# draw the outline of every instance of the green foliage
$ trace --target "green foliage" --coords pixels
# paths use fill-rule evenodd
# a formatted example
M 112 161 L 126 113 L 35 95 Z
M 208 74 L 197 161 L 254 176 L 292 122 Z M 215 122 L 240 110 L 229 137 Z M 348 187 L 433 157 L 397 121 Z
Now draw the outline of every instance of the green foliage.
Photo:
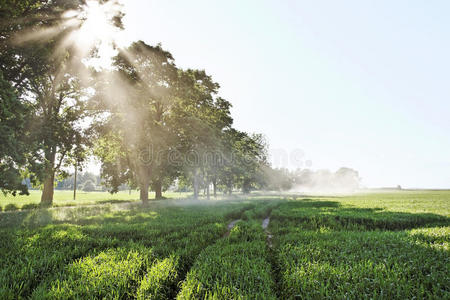
M 33 185 L 43 185 L 42 203 L 52 204 L 55 177 L 63 178 L 67 176 L 64 167 L 80 164 L 85 160 L 90 143 L 92 131 L 85 128 L 96 113 L 87 101 L 92 95 L 92 89 L 95 85 L 91 81 L 89 86 L 83 85 L 91 74 L 84 64 L 74 45 L 69 45 L 70 35 L 79 26 L 68 26 L 61 14 L 66 11 L 79 9 L 86 1 L 75 1 L 59 0 L 53 1 L 8 1 L 2 4 L 2 9 L 0 13 L 3 17 L 0 26 L 0 70 L 9 84 L 14 87 L 19 102 L 28 104 L 30 110 L 27 116 L 27 132 L 22 133 L 28 135 L 27 168 Z M 114 17 L 114 24 L 120 28 L 122 13 Z M 51 30 L 51 35 L 36 39 L 31 33 L 38 35 Z M 91 56 L 96 51 L 88 51 Z
M 12 211 L 20 209 L 14 204 L 12 203 L 9 204 L 7 204 L 4 208 L 5 211 Z
M 15 92 L 11 85 L 4 79 L 2 71 L 0 69 L 0 160 L 0 190 L 5 194 L 10 192 L 15 196 L 17 190 L 22 194 L 28 194 L 27 186 L 22 183 L 23 177 L 21 173 L 26 162 L 26 157 L 28 149 L 25 137 L 26 137 L 25 127 L 26 125 L 26 118 L 30 107 L 19 101 Z
M 26 204 L 21 207 L 21 209 L 38 209 L 40 207 L 39 204 L 31 203 L 27 204 Z
M 267 145 L 262 135 L 248 135 L 247 133 L 238 131 L 234 129 L 230 129 L 224 132 L 223 142 L 223 146 L 225 157 L 224 165 L 220 167 L 218 178 L 220 183 L 227 192 L 231 193 L 233 187 L 241 188 L 244 193 L 248 193 L 253 189 L 261 188 L 265 185 L 263 171 L 268 166 L 267 157 Z
M 95 134 L 96 146 L 93 153 L 101 159 L 104 182 L 114 193 L 123 184 L 140 189 L 142 200 L 147 201 L 149 186 L 155 191 L 157 198 L 162 198 L 161 192 L 169 187 L 175 179 L 183 177 L 191 181 L 196 198 L 201 188 L 208 188 L 213 182 L 215 195 L 218 185 L 225 185 L 230 192 L 235 187 L 247 192 L 262 185 L 260 168 L 266 164 L 266 146 L 261 135 L 250 135 L 232 129 L 231 103 L 218 96 L 219 86 L 204 70 L 181 69 L 176 67 L 172 55 L 159 45 L 151 46 L 139 41 L 120 51 L 114 59 L 114 71 L 93 71 L 84 64 L 85 60 L 97 53 L 94 45 L 83 54 L 79 53 L 78 45 L 74 45 L 70 35 L 81 27 L 70 23 L 63 13 L 69 10 L 77 11 L 85 5 L 85 1 L 49 0 L 9 1 L 3 1 L 0 11 L 0 63 L 2 99 L 2 123 L 0 127 L 0 137 L 7 140 L 0 152 L 0 188 L 5 192 L 27 192 L 21 180 L 25 170 L 33 186 L 43 186 L 41 202 L 49 206 L 53 203 L 54 182 L 68 177 L 67 168 L 83 164 L 92 149 Z M 121 12 L 115 11 L 111 19 L 113 25 L 123 29 Z M 233 153 L 238 159 L 229 159 L 226 167 L 219 165 L 216 160 L 224 160 Z M 193 164 L 187 162 L 186 155 L 194 152 L 197 158 Z M 212 161 L 206 157 L 218 152 L 221 157 Z M 27 144 L 21 143 L 18 133 L 27 137 Z M 231 131 L 235 137 L 231 144 L 227 142 Z M 172 158 L 181 156 L 175 163 Z
M 153 47 L 141 41 L 133 43 L 128 49 L 123 49 L 115 59 L 116 72 L 114 78 L 103 86 L 104 95 L 102 101 L 111 113 L 108 120 L 99 127 L 99 133 L 102 138 L 96 150 L 96 154 L 100 157 L 103 165 L 102 174 L 108 185 L 112 187 L 112 191 L 117 191 L 120 184 L 127 183 L 138 185 L 143 193 L 142 197 L 144 201 L 148 200 L 146 192 L 152 179 L 149 175 L 158 171 L 158 164 L 164 162 L 164 158 L 156 161 L 155 153 L 160 154 L 172 145 L 171 140 L 175 134 L 172 127 L 168 126 L 170 122 L 169 118 L 173 115 L 172 110 L 175 101 L 174 88 L 174 82 L 177 77 L 177 70 L 174 64 L 172 55 L 159 46 Z M 114 85 L 122 86 L 123 91 L 117 95 L 111 95 L 110 91 Z M 169 173 L 169 166 L 163 170 Z

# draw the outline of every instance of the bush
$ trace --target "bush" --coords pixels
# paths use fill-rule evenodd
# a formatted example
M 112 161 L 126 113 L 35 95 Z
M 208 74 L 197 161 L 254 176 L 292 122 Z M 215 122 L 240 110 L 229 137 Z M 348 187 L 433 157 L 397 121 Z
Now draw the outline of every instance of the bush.
M 4 209 L 6 211 L 14 211 L 19 209 L 18 206 L 14 205 L 16 204 L 11 203 L 9 204 L 7 204 Z
M 22 209 L 36 209 L 40 207 L 39 204 L 33 203 L 28 203 L 30 204 L 26 204 L 22 206 Z
M 88 192 L 95 191 L 96 189 L 96 185 L 91 180 L 87 180 L 89 181 L 86 181 L 83 187 L 83 191 Z

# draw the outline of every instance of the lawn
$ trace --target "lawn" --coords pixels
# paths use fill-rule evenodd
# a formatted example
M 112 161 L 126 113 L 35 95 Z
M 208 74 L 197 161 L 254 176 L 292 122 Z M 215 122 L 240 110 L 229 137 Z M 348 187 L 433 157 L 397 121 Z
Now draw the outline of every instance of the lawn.
M 337 197 L 262 196 L 214 201 L 193 201 L 182 199 L 167 202 L 156 202 L 143 206 L 138 201 L 125 205 L 107 203 L 102 205 L 29 210 L 0 214 L 0 293 L 2 299 L 30 298 L 35 299 L 70 299 L 77 298 L 102 299 L 277 299 L 350 299 L 373 298 L 389 299 L 430 298 L 448 299 L 450 295 L 450 220 L 450 191 L 403 191 L 392 193 L 365 194 Z M 269 218 L 268 229 L 262 229 L 262 221 Z
M 91 192 L 77 191 L 75 202 L 73 199 L 73 191 L 61 190 L 55 190 L 54 197 L 54 206 L 64 206 L 87 205 L 108 203 L 121 202 L 139 201 L 139 191 L 123 191 L 113 194 L 106 192 Z M 22 208 L 25 204 L 25 208 L 40 204 L 41 191 L 37 190 L 31 190 L 29 195 L 18 195 L 16 196 L 0 194 L 0 206 L 4 210 L 13 210 Z M 180 198 L 185 197 L 190 194 L 188 193 L 167 192 L 162 195 L 167 198 Z M 149 198 L 154 200 L 154 193 L 149 193 Z

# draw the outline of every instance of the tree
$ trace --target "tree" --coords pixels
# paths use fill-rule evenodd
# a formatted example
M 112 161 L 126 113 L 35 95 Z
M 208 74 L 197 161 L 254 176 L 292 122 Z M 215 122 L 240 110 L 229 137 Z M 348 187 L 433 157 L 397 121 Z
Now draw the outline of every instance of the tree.
M 295 181 L 295 173 L 291 173 L 288 169 L 282 168 L 277 168 L 273 169 L 269 167 L 267 167 L 264 172 L 266 177 L 265 185 L 269 190 L 284 191 L 292 189 Z
M 63 1 L 46 1 L 30 0 L 28 1 L 3 1 L 0 11 L 0 55 L 1 113 L 1 126 L 2 144 L 0 152 L 1 168 L 1 187 L 4 192 L 10 191 L 14 194 L 17 189 L 22 193 L 27 193 L 26 186 L 22 185 L 22 180 L 20 174 L 27 160 L 32 160 L 37 151 L 32 152 L 33 141 L 29 139 L 33 136 L 29 131 L 31 127 L 25 126 L 32 123 L 27 118 L 31 116 L 33 106 L 28 100 L 30 96 L 27 89 L 31 84 L 29 63 L 38 64 L 45 47 L 34 45 L 17 45 L 12 42 L 18 33 L 31 28 L 41 21 L 42 26 L 51 24 L 60 13 L 56 11 L 56 7 L 61 7 Z M 29 174 L 35 179 L 34 174 Z
M 83 186 L 83 191 L 88 192 L 95 191 L 96 187 L 96 186 L 92 180 L 89 180 L 85 182 Z
M 100 128 L 101 139 L 96 152 L 102 162 L 102 175 L 106 178 L 106 182 L 116 191 L 119 185 L 128 181 L 137 184 L 140 190 L 140 199 L 144 202 L 148 201 L 148 190 L 152 179 L 158 186 L 162 186 L 162 178 L 155 178 L 153 170 L 160 167 L 156 157 L 166 152 L 170 144 L 171 131 L 167 125 L 170 112 L 174 99 L 172 91 L 173 82 L 177 76 L 177 70 L 174 64 L 172 55 L 159 46 L 153 47 L 141 41 L 133 43 L 128 49 L 123 49 L 115 59 L 115 65 L 118 71 L 104 88 L 109 91 L 112 85 L 119 85 L 124 92 L 120 95 L 109 95 L 105 91 L 105 99 L 110 100 L 107 105 L 110 115 Z
M 194 192 L 194 198 L 198 198 L 200 186 L 204 186 L 209 199 L 209 187 L 211 182 L 217 182 L 217 174 L 220 162 L 222 161 L 222 150 L 221 140 L 224 136 L 224 132 L 231 127 L 233 120 L 230 113 L 231 104 L 223 98 L 216 96 L 219 88 L 219 84 L 213 81 L 211 76 L 207 75 L 205 71 L 188 69 L 179 73 L 179 84 L 178 91 L 180 100 L 174 110 L 177 116 L 174 120 L 176 124 L 177 131 L 180 138 L 182 147 L 178 147 L 185 153 L 186 159 L 186 164 L 183 170 L 186 178 L 191 178 Z
M 227 130 L 223 140 L 225 152 L 225 161 L 220 173 L 220 182 L 225 188 L 227 192 L 231 194 L 233 187 L 241 188 L 244 193 L 248 193 L 255 188 L 262 187 L 265 183 L 264 169 L 268 166 L 267 157 L 267 145 L 262 135 L 256 134 L 252 135 L 233 129 Z
M 28 150 L 28 145 L 26 142 L 26 118 L 30 108 L 18 100 L 14 90 L 8 82 L 4 80 L 1 70 L 0 72 L 0 161 L 0 189 L 5 193 L 11 192 L 14 196 L 18 190 L 22 194 L 28 194 L 27 185 L 22 183 L 23 179 L 21 173 L 26 162 L 26 157 Z
M 30 120 L 34 125 L 30 130 L 29 136 L 33 139 L 32 144 L 34 148 L 30 151 L 28 168 L 34 176 L 35 184 L 43 184 L 41 203 L 48 205 L 52 205 L 55 176 L 67 176 L 62 167 L 70 164 L 81 163 L 86 156 L 86 150 L 89 143 L 88 132 L 84 125 L 91 112 L 87 108 L 88 90 L 81 85 L 80 73 L 87 74 L 86 69 L 82 61 L 83 57 L 77 56 L 76 45 L 61 46 L 78 26 L 69 26 L 62 16 L 63 12 L 69 9 L 79 9 L 85 1 L 53 0 L 54 1 L 7 1 L 1 12 L 4 19 L 0 26 L 0 69 L 9 83 L 13 86 L 20 101 L 30 106 Z M 26 42 L 17 43 L 15 39 L 19 33 L 34 37 Z M 113 21 L 119 24 L 121 15 Z
M 335 176 L 335 183 L 337 186 L 337 188 L 343 191 L 354 191 L 359 188 L 360 183 L 360 179 L 359 174 L 356 170 L 350 168 L 344 167 L 343 167 L 336 171 Z
M 185 175 L 193 180 L 194 195 L 197 196 L 201 182 L 209 182 L 211 167 L 201 159 L 206 154 L 217 149 L 218 139 L 222 130 L 231 125 L 230 103 L 215 95 L 219 86 L 203 71 L 177 69 L 170 53 L 158 46 L 149 46 L 142 42 L 135 42 L 127 49 L 121 51 L 115 60 L 116 74 L 112 74 L 106 79 L 104 101 L 109 113 L 108 119 L 98 126 L 100 136 L 96 152 L 102 162 L 102 174 L 114 193 L 121 183 L 134 183 L 140 187 L 142 201 L 147 201 L 149 185 L 155 190 L 156 198 L 162 197 L 162 190 L 167 187 L 178 177 Z M 194 162 L 174 161 L 173 153 L 185 157 L 191 154 L 195 156 Z M 113 86 L 120 86 L 120 90 L 113 94 L 109 93 Z
M 33 96 L 31 103 L 33 108 L 32 117 L 34 125 L 31 134 L 37 147 L 34 158 L 29 168 L 43 186 L 41 203 L 51 205 L 53 200 L 54 184 L 56 175 L 64 176 L 68 175 L 62 170 L 64 166 L 74 165 L 74 161 L 80 163 L 86 158 L 86 151 L 89 144 L 89 130 L 83 128 L 83 124 L 91 114 L 88 108 L 88 98 L 85 94 L 85 89 L 81 86 L 78 78 L 66 64 L 68 58 L 48 58 L 45 71 L 39 65 L 36 71 L 31 71 L 34 76 L 29 78 L 31 83 L 28 90 Z M 29 63 L 29 67 L 34 68 L 36 64 Z

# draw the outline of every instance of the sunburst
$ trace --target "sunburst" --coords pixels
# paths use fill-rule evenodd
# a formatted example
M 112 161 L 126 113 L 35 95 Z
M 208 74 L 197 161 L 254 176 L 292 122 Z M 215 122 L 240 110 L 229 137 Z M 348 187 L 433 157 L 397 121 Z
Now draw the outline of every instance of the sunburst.
M 111 59 L 117 53 L 116 48 L 125 45 L 120 33 L 121 27 L 116 24 L 117 18 L 121 16 L 121 6 L 119 2 L 115 1 L 109 1 L 102 4 L 94 0 L 90 0 L 77 11 L 68 11 L 63 14 L 63 17 L 70 26 L 76 25 L 77 29 L 73 30 L 70 35 L 66 38 L 65 43 L 70 45 L 77 49 L 79 56 L 83 59 L 85 63 L 96 68 L 107 68 L 111 66 Z M 95 56 L 90 55 L 93 50 L 97 51 Z
M 118 0 L 103 1 L 93 0 L 88 0 L 76 10 L 69 10 L 61 14 L 60 21 L 50 27 L 34 28 L 26 32 L 19 32 L 15 39 L 15 43 L 26 43 L 32 41 L 37 41 L 44 42 L 53 38 L 63 32 L 67 33 L 59 43 L 56 49 L 56 54 L 69 48 L 74 49 L 76 58 L 81 60 L 85 64 L 97 68 L 110 68 L 113 56 L 117 54 L 116 48 L 126 46 L 120 20 L 122 16 L 122 6 Z

